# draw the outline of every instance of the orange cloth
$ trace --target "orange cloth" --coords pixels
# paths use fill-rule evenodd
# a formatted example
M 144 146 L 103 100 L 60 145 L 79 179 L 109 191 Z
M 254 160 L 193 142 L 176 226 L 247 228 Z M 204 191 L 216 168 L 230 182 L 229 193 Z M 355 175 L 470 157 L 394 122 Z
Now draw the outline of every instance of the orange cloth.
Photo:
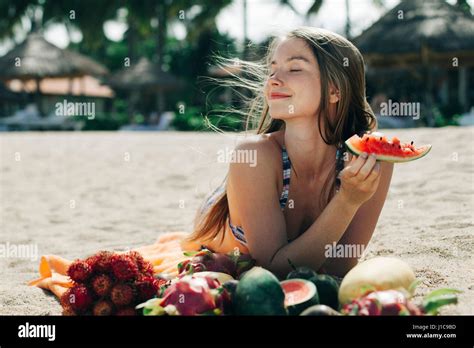
M 178 273 L 177 264 L 191 257 L 183 256 L 183 251 L 199 250 L 200 244 L 185 242 L 184 239 L 188 234 L 184 232 L 175 232 L 161 235 L 154 244 L 140 247 L 132 250 L 139 252 L 148 261 L 153 264 L 155 273 L 166 273 L 175 277 Z M 41 257 L 39 268 L 40 278 L 33 280 L 27 284 L 49 290 L 59 297 L 69 288 L 73 286 L 72 282 L 67 275 L 67 270 L 72 261 L 55 255 L 45 255 Z

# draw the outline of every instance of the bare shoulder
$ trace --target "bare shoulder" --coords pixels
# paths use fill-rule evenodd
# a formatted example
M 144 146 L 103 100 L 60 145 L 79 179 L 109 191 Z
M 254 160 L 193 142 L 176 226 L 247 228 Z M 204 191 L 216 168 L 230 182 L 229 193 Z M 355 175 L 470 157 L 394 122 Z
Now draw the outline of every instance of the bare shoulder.
M 227 184 L 227 197 L 229 208 L 229 214 L 233 223 L 242 227 L 245 231 L 249 245 L 262 245 L 261 239 L 267 240 L 270 234 L 279 229 L 283 231 L 280 235 L 285 236 L 285 227 L 284 220 L 279 203 L 279 190 L 278 186 L 281 164 L 281 149 L 269 133 L 246 138 L 238 143 L 235 149 L 235 159 L 253 158 L 255 162 L 235 161 L 230 162 Z M 267 228 L 268 234 L 264 233 Z
M 259 134 L 255 135 L 249 136 L 244 139 L 240 140 L 235 147 L 236 155 L 240 154 L 245 154 L 245 152 L 254 152 L 254 156 L 260 161 L 262 165 L 268 165 L 273 163 L 277 161 L 281 152 L 277 141 L 272 134 Z
M 272 184 L 277 182 L 278 168 L 281 168 L 281 149 L 277 140 L 270 134 L 259 134 L 257 135 L 249 136 L 238 142 L 235 148 L 234 161 L 231 162 L 229 168 L 229 186 L 234 186 L 234 189 L 243 185 L 251 184 L 253 186 L 265 183 Z

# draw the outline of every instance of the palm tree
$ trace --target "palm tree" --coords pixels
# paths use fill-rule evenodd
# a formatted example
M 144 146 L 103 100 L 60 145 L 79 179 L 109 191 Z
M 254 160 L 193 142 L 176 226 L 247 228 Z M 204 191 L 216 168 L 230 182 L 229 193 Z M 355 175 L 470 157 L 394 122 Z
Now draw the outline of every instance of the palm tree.
M 324 0 L 314 0 L 312 4 L 309 8 L 304 15 L 306 24 L 308 21 L 310 16 L 318 13 L 324 3 Z M 351 37 L 351 25 L 350 18 L 349 14 L 350 14 L 349 0 L 345 0 L 346 18 L 345 31 L 345 35 L 349 40 Z M 296 13 L 301 15 L 294 7 L 289 0 L 279 0 L 279 3 L 284 6 L 286 6 L 293 10 Z M 384 7 L 384 0 L 372 0 L 373 4 L 378 7 Z

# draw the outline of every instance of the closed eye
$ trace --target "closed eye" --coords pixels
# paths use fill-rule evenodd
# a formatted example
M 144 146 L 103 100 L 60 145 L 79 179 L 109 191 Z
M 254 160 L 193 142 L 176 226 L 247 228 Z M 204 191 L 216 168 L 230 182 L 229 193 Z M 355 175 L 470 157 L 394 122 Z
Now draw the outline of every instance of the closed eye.
M 300 69 L 294 69 L 290 70 L 290 72 L 298 72 L 303 70 Z

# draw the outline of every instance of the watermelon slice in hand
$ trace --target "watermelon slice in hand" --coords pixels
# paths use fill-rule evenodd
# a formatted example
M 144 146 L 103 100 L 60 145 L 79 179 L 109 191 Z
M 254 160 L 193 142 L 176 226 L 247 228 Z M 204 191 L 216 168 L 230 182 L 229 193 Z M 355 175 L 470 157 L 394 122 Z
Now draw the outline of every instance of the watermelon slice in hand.
M 412 143 L 401 143 L 397 137 L 393 137 L 391 141 L 386 138 L 382 133 L 376 132 L 368 134 L 364 134 L 362 138 L 357 135 L 354 135 L 345 142 L 346 145 L 350 152 L 356 155 L 359 155 L 364 152 L 368 154 L 376 154 L 377 161 L 382 161 L 395 163 L 406 162 L 418 159 L 426 155 L 431 150 L 431 146 L 430 144 L 417 147 Z

